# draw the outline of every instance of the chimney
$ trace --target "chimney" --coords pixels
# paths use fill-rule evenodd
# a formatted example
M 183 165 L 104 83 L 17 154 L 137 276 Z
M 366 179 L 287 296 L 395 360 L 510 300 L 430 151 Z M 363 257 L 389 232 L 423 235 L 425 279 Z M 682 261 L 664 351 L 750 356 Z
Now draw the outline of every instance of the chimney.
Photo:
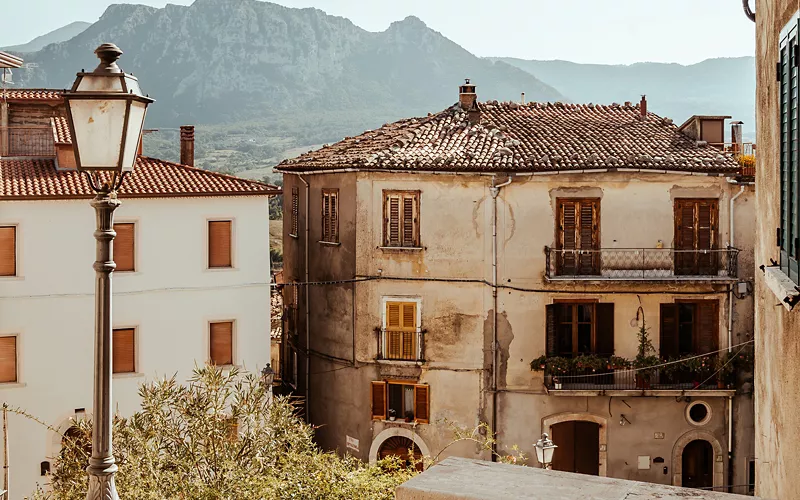
M 735 154 L 739 154 L 743 153 L 743 147 L 742 126 L 743 122 L 739 121 L 732 121 L 731 124 L 731 140 L 733 152 Z
M 143 133 L 139 140 L 137 151 L 137 156 L 142 156 L 143 154 L 143 139 L 144 135 Z
M 643 120 L 646 118 L 647 114 L 647 104 L 646 95 L 642 95 L 640 103 L 640 107 L 641 119 Z
M 465 79 L 465 84 L 459 87 L 459 102 L 463 110 L 470 110 L 474 105 L 477 99 L 476 89 L 475 85 L 471 84 L 469 78 Z
M 194 166 L 194 126 L 186 125 L 180 127 L 180 163 L 185 165 Z
M 525 92 L 522 92 L 521 95 L 521 104 L 524 105 L 525 103 Z

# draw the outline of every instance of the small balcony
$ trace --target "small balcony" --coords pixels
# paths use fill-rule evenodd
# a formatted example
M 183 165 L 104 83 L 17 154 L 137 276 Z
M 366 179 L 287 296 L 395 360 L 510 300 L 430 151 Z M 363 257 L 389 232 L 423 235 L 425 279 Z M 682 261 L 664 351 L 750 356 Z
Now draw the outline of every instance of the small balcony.
M 551 281 L 684 281 L 733 281 L 737 278 L 738 249 L 687 250 L 667 248 L 622 248 L 587 250 L 568 250 L 545 247 L 546 265 L 546 280 Z
M 419 329 L 413 330 L 398 330 L 376 329 L 378 336 L 378 360 L 424 362 L 424 331 Z
M 0 128 L 0 155 L 12 157 L 54 157 L 56 154 L 53 128 L 49 126 L 14 126 Z

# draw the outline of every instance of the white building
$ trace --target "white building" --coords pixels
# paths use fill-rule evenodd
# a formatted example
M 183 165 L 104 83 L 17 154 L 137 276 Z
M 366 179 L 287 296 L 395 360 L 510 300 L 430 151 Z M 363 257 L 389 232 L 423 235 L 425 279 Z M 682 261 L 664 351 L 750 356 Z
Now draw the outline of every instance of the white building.
M 117 271 L 113 275 L 114 370 L 113 401 L 118 413 L 128 415 L 139 409 L 138 386 L 147 380 L 175 374 L 184 381 L 195 367 L 210 361 L 257 371 L 270 361 L 270 321 L 269 196 L 280 192 L 272 186 L 141 156 L 133 173 L 125 181 L 119 195 L 122 203 L 115 213 Z M 46 158 L 0 157 L 0 401 L 24 410 L 64 432 L 74 418 L 92 413 L 94 301 L 95 217 L 88 200 L 93 196 L 85 177 L 64 164 L 62 151 Z M 61 435 L 17 414 L 9 413 L 11 500 L 23 499 L 48 480 L 42 475 L 60 448 Z M 51 121 L 56 144 L 68 143 L 58 117 Z

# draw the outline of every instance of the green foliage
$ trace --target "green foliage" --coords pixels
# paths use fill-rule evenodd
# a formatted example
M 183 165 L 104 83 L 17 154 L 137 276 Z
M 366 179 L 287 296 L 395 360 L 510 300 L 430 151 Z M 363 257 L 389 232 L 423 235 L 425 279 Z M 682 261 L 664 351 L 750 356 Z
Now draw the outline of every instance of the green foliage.
M 275 398 L 270 404 L 268 392 L 258 377 L 234 369 L 227 372 L 209 366 L 196 370 L 188 384 L 180 385 L 173 377 L 141 386 L 142 410 L 129 418 L 116 417 L 114 421 L 114 451 L 119 467 L 116 480 L 120 498 L 155 499 L 352 499 L 356 498 L 393 499 L 396 486 L 416 474 L 414 464 L 408 465 L 395 458 L 368 465 L 352 457 L 323 452 L 313 443 L 313 428 L 298 417 L 295 406 L 286 398 Z M 90 422 L 75 422 L 78 431 L 65 439 L 51 476 L 52 493 L 36 492 L 36 499 L 83 500 L 87 486 L 85 468 L 88 463 L 91 435 Z

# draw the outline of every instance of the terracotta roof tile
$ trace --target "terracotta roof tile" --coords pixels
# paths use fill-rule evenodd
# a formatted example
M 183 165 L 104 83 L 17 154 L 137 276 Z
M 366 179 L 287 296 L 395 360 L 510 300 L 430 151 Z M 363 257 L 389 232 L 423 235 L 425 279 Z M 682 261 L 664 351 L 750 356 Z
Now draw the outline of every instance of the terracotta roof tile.
M 133 172 L 126 177 L 119 191 L 120 198 L 216 196 L 256 195 L 279 194 L 279 188 L 267 184 L 147 157 L 139 157 Z M 0 200 L 58 199 L 87 198 L 94 196 L 85 175 L 75 170 L 56 170 L 54 160 L 42 159 L 0 158 Z
M 57 144 L 72 144 L 71 136 L 71 132 L 69 128 L 67 119 L 63 117 L 55 117 L 51 119 L 51 125 L 53 129 L 54 142 Z
M 638 105 L 610 105 L 547 103 L 523 104 L 494 101 L 479 103 L 480 123 L 471 124 L 467 112 L 457 105 L 424 118 L 405 119 L 282 162 L 276 169 L 284 172 L 341 169 L 483 172 L 537 172 L 619 168 L 665 170 L 728 174 L 738 171 L 736 161 L 713 147 L 702 145 L 680 132 L 672 121 L 649 112 L 642 120 Z
M 6 89 L 0 89 L 0 100 L 4 99 L 15 100 L 62 100 L 63 94 L 66 90 L 56 89 L 41 89 L 19 88 L 8 88 Z

